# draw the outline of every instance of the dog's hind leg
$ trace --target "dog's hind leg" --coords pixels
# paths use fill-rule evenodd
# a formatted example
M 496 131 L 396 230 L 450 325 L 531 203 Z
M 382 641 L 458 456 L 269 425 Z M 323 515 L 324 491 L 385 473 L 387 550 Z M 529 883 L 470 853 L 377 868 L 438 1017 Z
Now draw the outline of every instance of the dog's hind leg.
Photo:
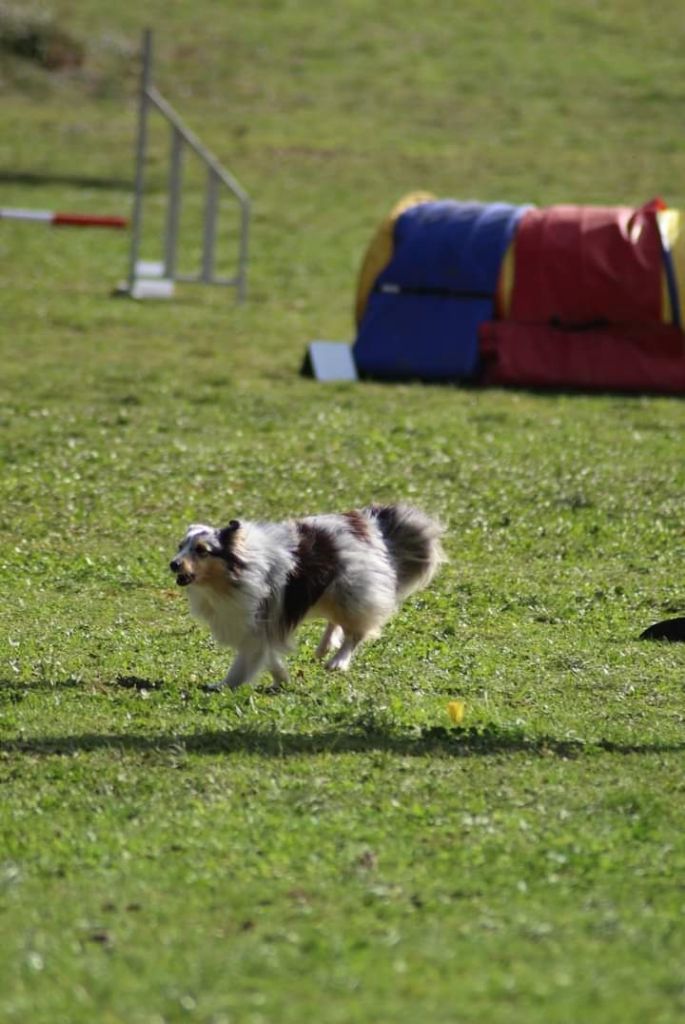
M 334 623 L 328 623 L 315 652 L 317 657 L 323 658 L 328 651 L 333 647 L 338 648 L 343 637 L 342 629 Z
M 351 662 L 354 653 L 359 643 L 363 640 L 363 636 L 359 634 L 346 633 L 341 647 L 329 661 L 326 666 L 327 669 L 332 670 L 347 671 Z

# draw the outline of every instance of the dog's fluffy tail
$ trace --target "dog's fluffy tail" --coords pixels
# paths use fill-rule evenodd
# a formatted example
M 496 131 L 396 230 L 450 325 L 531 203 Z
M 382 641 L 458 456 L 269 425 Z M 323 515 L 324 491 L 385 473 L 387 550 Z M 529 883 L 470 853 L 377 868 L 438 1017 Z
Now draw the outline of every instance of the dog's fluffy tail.
M 417 508 L 402 504 L 384 506 L 372 505 L 365 511 L 376 523 L 387 545 L 397 573 L 398 598 L 403 599 L 409 594 L 428 585 L 445 559 L 441 541 L 444 530 L 441 524 Z

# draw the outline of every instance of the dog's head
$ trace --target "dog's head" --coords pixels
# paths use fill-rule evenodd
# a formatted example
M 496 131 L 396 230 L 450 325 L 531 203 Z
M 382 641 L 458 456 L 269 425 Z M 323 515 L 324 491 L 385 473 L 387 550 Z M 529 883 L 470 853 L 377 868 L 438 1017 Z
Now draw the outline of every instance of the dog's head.
M 179 545 L 177 554 L 170 562 L 169 567 L 179 586 L 197 585 L 234 581 L 244 564 L 236 550 L 240 524 L 237 520 L 232 520 L 227 527 L 217 529 L 208 525 L 194 524 L 189 527 L 184 538 Z

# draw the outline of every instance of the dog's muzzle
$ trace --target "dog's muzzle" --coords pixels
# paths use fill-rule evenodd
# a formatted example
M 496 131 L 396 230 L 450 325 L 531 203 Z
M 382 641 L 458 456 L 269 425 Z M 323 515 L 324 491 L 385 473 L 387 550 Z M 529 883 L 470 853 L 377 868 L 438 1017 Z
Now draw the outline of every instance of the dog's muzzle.
M 193 574 L 182 571 L 182 564 L 175 560 L 170 561 L 170 569 L 176 576 L 176 581 L 179 586 L 186 586 L 192 583 L 194 580 Z

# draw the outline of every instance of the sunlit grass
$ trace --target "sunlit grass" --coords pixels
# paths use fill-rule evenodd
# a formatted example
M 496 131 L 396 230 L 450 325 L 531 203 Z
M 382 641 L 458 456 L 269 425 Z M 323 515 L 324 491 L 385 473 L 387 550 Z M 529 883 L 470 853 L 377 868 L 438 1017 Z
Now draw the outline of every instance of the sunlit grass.
M 363 384 L 322 386 L 297 375 L 307 341 L 351 337 L 356 268 L 375 225 L 402 193 L 417 186 L 445 195 L 525 201 L 639 202 L 658 192 L 683 207 L 678 8 L 652 18 L 640 4 L 499 6 L 354 3 L 340 9 L 266 2 L 228 9 L 152 3 L 145 14 L 157 28 L 158 76 L 163 91 L 254 196 L 248 302 L 241 307 L 227 291 L 180 287 L 172 303 L 137 304 L 109 296 L 127 269 L 127 236 L 2 223 L 2 433 L 0 704 L 0 912 L 5 943 L 0 965 L 0 1017 L 8 1022 L 280 1022 L 322 1021 L 674 1022 L 682 1017 L 683 719 L 681 646 L 637 642 L 646 624 L 685 611 L 682 581 L 683 407 L 679 400 Z M 432 587 L 411 600 L 344 678 L 327 675 L 314 657 L 318 626 L 305 624 L 289 660 L 293 683 L 282 693 L 206 694 L 201 685 L 224 676 L 229 658 L 192 619 L 165 565 L 188 521 L 287 516 L 400 497 L 423 505 L 446 521 L 449 561 Z M 87 48 L 83 71 L 58 76 L 4 64 L 2 204 L 126 213 L 130 203 L 138 10 L 125 2 L 115 10 L 84 1 L 53 6 Z M 154 129 L 150 225 L 163 217 L 165 137 Z M 445 706 L 456 697 L 467 705 L 463 728 L 451 726 Z M 200 209 L 199 181 L 189 176 L 188 212 Z

